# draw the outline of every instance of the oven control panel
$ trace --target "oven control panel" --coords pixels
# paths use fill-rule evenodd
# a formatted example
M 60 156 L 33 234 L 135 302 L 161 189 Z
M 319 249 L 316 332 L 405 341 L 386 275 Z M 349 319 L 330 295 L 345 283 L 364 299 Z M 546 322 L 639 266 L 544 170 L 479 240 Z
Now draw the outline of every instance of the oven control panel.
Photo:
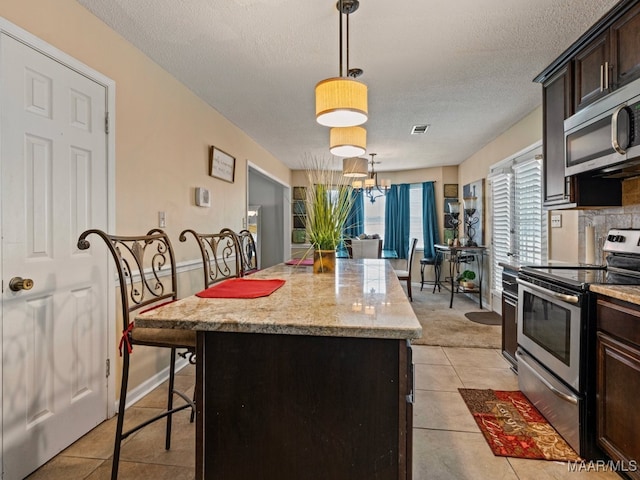
M 611 229 L 608 233 L 603 248 L 605 252 L 640 254 L 640 229 Z

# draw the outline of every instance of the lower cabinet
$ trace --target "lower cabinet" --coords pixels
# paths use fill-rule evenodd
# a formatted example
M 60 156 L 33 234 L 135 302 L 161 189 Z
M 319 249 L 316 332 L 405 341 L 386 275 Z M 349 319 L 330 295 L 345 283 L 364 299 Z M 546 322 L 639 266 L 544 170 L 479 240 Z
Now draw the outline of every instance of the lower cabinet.
M 365 338 L 304 336 L 280 334 L 209 332 L 198 332 L 197 383 L 202 386 L 197 394 L 196 457 L 196 478 L 234 480 L 261 479 L 350 480 L 357 479 L 410 480 L 412 463 L 413 371 L 410 346 L 405 340 Z
M 640 410 L 637 405 L 640 394 L 640 313 L 638 306 L 601 297 L 598 301 L 597 364 L 597 421 L 598 443 L 613 460 L 620 463 L 620 467 L 631 479 L 640 479 Z

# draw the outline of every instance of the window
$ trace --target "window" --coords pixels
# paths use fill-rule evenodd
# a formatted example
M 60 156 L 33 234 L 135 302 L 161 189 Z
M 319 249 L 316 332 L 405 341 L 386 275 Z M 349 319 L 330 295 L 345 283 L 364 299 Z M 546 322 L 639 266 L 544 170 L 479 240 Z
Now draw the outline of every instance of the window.
M 542 208 L 542 161 L 539 154 L 542 148 L 538 147 L 523 154 L 494 166 L 489 177 L 492 194 L 492 269 L 493 275 L 492 286 L 497 293 L 502 291 L 501 279 L 502 269 L 500 262 L 510 263 L 514 261 L 520 264 L 542 264 L 546 262 L 547 253 L 546 248 L 547 241 L 546 214 Z
M 424 249 L 423 222 L 424 216 L 423 212 L 422 197 L 423 193 L 422 184 L 411 184 L 409 192 L 410 192 L 409 198 L 410 216 L 410 233 L 409 238 L 417 238 L 418 240 L 416 245 L 416 249 Z
M 411 184 L 409 191 L 410 225 L 410 229 L 409 238 L 417 238 L 418 242 L 416 246 L 417 249 L 422 249 L 424 244 L 423 233 L 423 220 L 424 216 L 422 202 L 422 184 Z M 377 233 L 384 238 L 385 224 L 385 216 L 386 196 L 377 197 L 375 203 L 371 203 L 368 197 L 364 196 L 364 233 L 369 234 Z
M 385 214 L 386 196 L 379 196 L 373 204 L 365 194 L 364 199 L 364 233 L 369 235 L 378 234 L 382 238 L 384 237 L 385 225 Z

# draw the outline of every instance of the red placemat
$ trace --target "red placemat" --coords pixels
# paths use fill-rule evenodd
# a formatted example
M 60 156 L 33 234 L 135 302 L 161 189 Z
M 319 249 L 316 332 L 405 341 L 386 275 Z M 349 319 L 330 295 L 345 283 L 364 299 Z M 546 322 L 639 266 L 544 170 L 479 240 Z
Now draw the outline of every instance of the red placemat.
M 291 265 L 298 266 L 296 265 L 308 266 L 312 266 L 313 264 L 313 259 L 311 258 L 306 258 L 302 259 L 291 259 L 285 262 L 286 265 Z
M 285 284 L 285 280 L 279 279 L 257 279 L 233 278 L 222 282 L 212 286 L 207 289 L 197 293 L 196 296 L 203 298 L 255 298 L 267 296 Z

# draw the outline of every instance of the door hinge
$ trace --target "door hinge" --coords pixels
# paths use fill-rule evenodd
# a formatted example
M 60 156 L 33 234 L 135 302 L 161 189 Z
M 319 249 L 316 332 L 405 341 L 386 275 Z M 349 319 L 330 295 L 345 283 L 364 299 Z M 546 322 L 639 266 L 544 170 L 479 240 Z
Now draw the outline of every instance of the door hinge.
M 105 112 L 105 134 L 109 134 L 109 111 Z
M 110 375 L 110 359 L 106 359 L 106 377 L 107 379 Z

